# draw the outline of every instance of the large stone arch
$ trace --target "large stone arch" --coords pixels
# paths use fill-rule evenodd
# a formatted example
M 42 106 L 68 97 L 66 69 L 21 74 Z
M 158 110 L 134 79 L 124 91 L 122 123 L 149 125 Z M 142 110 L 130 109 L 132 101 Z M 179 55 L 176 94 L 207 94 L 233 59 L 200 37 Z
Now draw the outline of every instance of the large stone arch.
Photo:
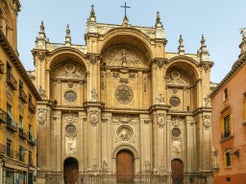
M 166 96 L 167 98 L 167 102 L 172 106 L 173 110 L 189 110 L 187 111 L 193 110 L 197 108 L 199 103 L 198 101 L 199 97 L 199 89 L 198 82 L 199 84 L 200 75 L 198 70 L 199 66 L 197 62 L 192 58 L 185 56 L 178 56 L 169 60 L 168 59 L 168 64 L 164 72 L 166 88 L 167 90 Z
M 72 50 L 68 48 L 64 48 L 53 51 L 50 55 L 48 64 L 47 68 L 49 69 L 50 89 L 49 94 L 51 100 L 55 101 L 55 104 L 62 105 L 76 105 L 78 106 L 83 103 L 86 97 L 86 84 L 88 71 L 88 67 L 84 61 L 84 57 L 82 53 L 78 51 Z
M 137 150 L 132 146 L 127 144 L 123 144 L 125 145 L 120 145 L 113 150 L 112 155 L 113 158 L 116 158 L 119 151 L 120 152 L 122 150 L 127 150 L 131 152 L 133 154 L 134 158 L 134 159 L 138 159 L 139 158 L 139 154 Z
M 63 47 L 65 48 L 60 48 L 53 51 L 49 54 L 49 62 L 47 64 L 47 68 L 50 70 L 52 70 L 57 63 L 58 62 L 67 58 L 70 58 L 75 61 L 79 63 L 85 67 L 87 72 L 88 70 L 88 66 L 85 60 L 86 56 L 86 55 L 79 51 L 78 50 L 78 49 Z
M 99 48 L 101 55 L 105 55 L 103 54 L 109 49 L 113 47 L 120 47 L 131 46 L 131 47 L 136 49 L 137 51 L 141 53 L 146 61 L 150 62 L 153 57 L 153 53 L 151 49 L 151 44 L 149 38 L 140 31 L 136 29 L 130 28 L 117 28 L 110 31 L 102 38 L 102 42 L 103 42 L 100 48 Z

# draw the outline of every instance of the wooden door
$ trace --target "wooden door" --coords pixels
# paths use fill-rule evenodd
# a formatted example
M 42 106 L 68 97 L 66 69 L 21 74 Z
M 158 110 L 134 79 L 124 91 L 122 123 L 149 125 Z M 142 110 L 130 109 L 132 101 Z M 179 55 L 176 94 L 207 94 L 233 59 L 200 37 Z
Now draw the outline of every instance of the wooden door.
M 126 150 L 121 150 L 117 155 L 117 183 L 133 183 L 134 175 L 134 161 L 132 153 Z
M 183 164 L 180 160 L 176 159 L 175 159 L 171 162 L 172 176 L 172 180 L 173 182 L 171 183 L 176 184 L 183 184 Z
M 69 158 L 65 160 L 64 165 L 64 183 L 67 184 L 75 184 L 76 180 L 77 182 L 78 177 L 79 169 L 77 160 L 73 158 Z

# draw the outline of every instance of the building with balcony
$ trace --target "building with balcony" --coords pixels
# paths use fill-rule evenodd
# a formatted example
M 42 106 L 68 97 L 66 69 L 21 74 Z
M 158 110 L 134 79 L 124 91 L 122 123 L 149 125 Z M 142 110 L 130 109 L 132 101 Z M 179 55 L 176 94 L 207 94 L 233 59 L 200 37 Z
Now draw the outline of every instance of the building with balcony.
M 33 81 L 43 100 L 38 102 L 37 109 L 37 124 L 38 160 L 37 183 L 42 184 L 65 183 L 160 183 L 164 184 L 177 183 L 213 183 L 212 153 L 211 146 L 211 107 L 209 95 L 211 93 L 210 68 L 214 65 L 209 56 L 204 37 L 201 38 L 201 45 L 197 54 L 185 53 L 182 35 L 179 39 L 178 51 L 174 53 L 166 51 L 167 40 L 164 27 L 161 21 L 159 12 L 157 13 L 155 27 L 132 26 L 126 16 L 121 25 L 97 23 L 93 5 L 90 14 L 86 24 L 85 45 L 71 44 L 70 27 L 66 27 L 65 39 L 64 43 L 51 43 L 46 37 L 44 24 L 42 21 L 35 46 L 32 51 L 34 56 L 35 70 L 31 73 Z
M 241 52 L 237 60 L 232 67 L 232 69 L 218 85 L 211 94 L 212 106 L 212 119 L 213 141 L 213 166 L 215 170 L 215 174 L 214 181 L 215 184 L 227 183 L 236 184 L 246 184 L 246 112 L 246 87 L 245 83 L 246 79 L 246 31 L 245 29 L 241 31 L 243 36 L 242 43 L 238 46 L 241 48 Z
M 30 184 L 34 183 L 36 172 L 36 155 L 37 151 L 36 144 L 37 143 L 36 138 L 36 101 L 41 99 L 35 87 L 26 72 L 18 57 L 18 53 L 16 49 L 17 42 L 16 27 L 16 20 L 18 13 L 20 10 L 20 4 L 18 0 L 3 0 L 0 4 L 0 183 L 8 184 L 24 182 Z

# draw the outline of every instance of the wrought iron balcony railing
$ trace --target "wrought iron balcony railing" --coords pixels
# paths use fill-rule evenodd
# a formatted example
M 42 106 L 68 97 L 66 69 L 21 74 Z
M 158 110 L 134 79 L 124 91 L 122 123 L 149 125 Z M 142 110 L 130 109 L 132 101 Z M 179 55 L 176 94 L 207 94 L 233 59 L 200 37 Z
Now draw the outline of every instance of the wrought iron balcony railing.
M 23 89 L 20 89 L 19 92 L 19 99 L 23 101 L 25 103 L 27 103 L 27 96 Z
M 0 59 L 0 74 L 3 74 L 4 72 L 4 65 L 2 61 Z
M 17 130 L 17 126 L 16 121 L 15 123 L 11 117 L 7 115 L 7 124 L 6 128 L 7 128 L 12 131 L 16 132 Z
M 28 142 L 33 145 L 36 145 L 36 140 L 32 134 L 33 133 L 29 132 L 29 137 Z
M 5 155 L 6 151 L 6 145 L 2 144 L 0 144 L 0 153 L 4 153 Z
M 6 115 L 7 115 L 1 108 L 0 111 L 0 124 L 3 123 L 5 124 L 7 120 L 6 119 Z
M 24 129 L 20 127 L 19 130 L 19 136 L 24 139 L 28 139 L 28 136 L 27 131 L 26 133 Z
M 6 81 L 9 86 L 14 90 L 18 89 L 17 88 L 17 81 L 16 80 L 10 72 L 7 73 L 7 77 Z
M 35 113 L 35 108 L 34 104 L 30 101 L 28 103 L 28 108 L 31 113 Z

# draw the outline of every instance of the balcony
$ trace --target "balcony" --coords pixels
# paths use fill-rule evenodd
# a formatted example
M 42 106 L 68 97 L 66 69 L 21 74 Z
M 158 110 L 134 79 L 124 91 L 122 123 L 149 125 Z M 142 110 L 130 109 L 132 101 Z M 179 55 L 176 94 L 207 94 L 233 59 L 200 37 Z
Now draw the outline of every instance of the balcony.
M 2 61 L 0 59 L 0 74 L 4 74 L 4 65 Z
M 17 126 L 15 122 L 13 121 L 11 117 L 7 115 L 7 124 L 6 128 L 10 130 L 10 131 L 17 132 Z
M 33 159 L 29 156 L 28 160 L 28 164 L 29 166 L 33 166 Z
M 23 128 L 19 128 L 19 137 L 21 137 L 23 139 L 28 139 L 28 135 L 24 130 Z
M 6 114 L 1 108 L 0 111 L 0 125 L 1 123 L 5 124 L 6 122 Z
M 25 154 L 21 152 L 19 152 L 18 155 L 19 161 L 24 162 L 24 158 Z
M 12 150 L 14 149 L 8 149 L 7 147 L 7 153 L 6 151 L 7 157 L 14 158 L 14 156 L 16 152 L 17 151 Z
M 34 114 L 35 112 L 35 108 L 34 104 L 30 101 L 28 103 L 28 108 L 30 112 Z
M 31 133 L 30 131 L 29 133 L 28 142 L 34 146 L 36 145 L 36 139 L 34 137 Z
M 19 99 L 23 101 L 25 103 L 27 103 L 27 96 L 23 89 L 20 89 L 19 92 Z
M 0 153 L 1 153 L 5 154 L 6 152 L 6 145 L 2 144 L 0 144 Z
M 7 77 L 6 81 L 9 86 L 10 86 L 12 90 L 16 90 L 17 88 L 17 82 L 11 73 L 9 73 L 11 72 L 7 73 Z

